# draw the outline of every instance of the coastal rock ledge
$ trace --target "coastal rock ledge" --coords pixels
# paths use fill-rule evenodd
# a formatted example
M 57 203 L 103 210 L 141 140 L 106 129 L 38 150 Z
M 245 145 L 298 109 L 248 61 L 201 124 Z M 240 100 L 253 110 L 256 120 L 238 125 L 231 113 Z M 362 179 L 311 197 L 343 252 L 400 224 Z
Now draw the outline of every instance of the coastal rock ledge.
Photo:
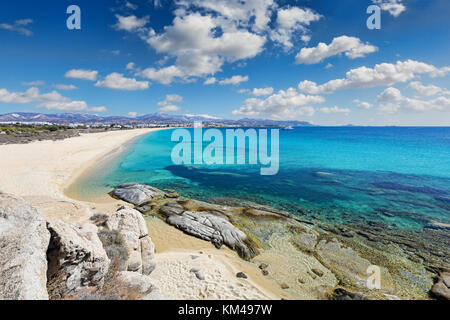
M 156 196 L 162 195 L 162 191 L 159 190 L 150 186 L 133 183 L 123 184 L 118 186 L 112 191 L 112 195 L 117 198 L 124 201 L 132 204 L 136 206 L 140 206 L 144 204 L 152 201 Z
M 26 203 L 23 199 L 6 194 L 0 193 L 0 300 L 48 300 L 48 295 L 46 287 L 47 277 L 47 262 L 46 255 L 47 249 L 50 239 L 50 234 L 46 227 L 46 222 L 43 216 L 35 209 Z

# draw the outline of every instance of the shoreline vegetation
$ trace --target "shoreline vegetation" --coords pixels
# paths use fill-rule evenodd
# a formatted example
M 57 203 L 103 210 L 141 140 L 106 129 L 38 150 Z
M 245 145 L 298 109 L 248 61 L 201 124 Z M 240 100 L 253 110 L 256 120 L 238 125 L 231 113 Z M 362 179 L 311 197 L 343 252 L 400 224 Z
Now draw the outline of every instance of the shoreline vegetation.
M 413 299 L 448 298 L 446 259 L 449 248 L 439 248 L 439 240 L 448 243 L 448 225 L 429 226 L 421 235 L 384 229 L 382 225 L 349 226 L 341 228 L 329 225 L 309 222 L 270 207 L 237 199 L 217 198 L 207 202 L 181 197 L 176 190 L 158 190 L 150 186 L 130 185 L 117 188 L 110 195 L 105 195 L 96 200 L 82 201 L 69 198 L 63 191 L 104 157 L 133 139 L 158 129 L 139 129 L 85 134 L 65 140 L 32 142 L 26 145 L 13 144 L 0 146 L 0 166 L 7 169 L 0 172 L 0 206 L 12 203 L 37 221 L 34 232 L 43 233 L 40 243 L 50 242 L 51 246 L 37 259 L 47 275 L 47 282 L 40 285 L 45 287 L 48 297 L 55 299 L 294 299 Z M 56 262 L 66 261 L 68 256 L 56 256 L 49 253 L 70 251 L 69 241 L 82 244 L 83 250 L 98 258 L 94 261 L 70 261 L 75 269 L 66 269 Z M 381 267 L 381 290 L 367 289 L 367 268 L 373 265 Z M 45 292 L 34 290 L 41 293 L 31 298 L 46 299 Z M 23 298 L 18 287 L 16 298 Z M 0 279 L 0 288 L 8 279 Z M 93 277 L 88 270 L 98 270 Z

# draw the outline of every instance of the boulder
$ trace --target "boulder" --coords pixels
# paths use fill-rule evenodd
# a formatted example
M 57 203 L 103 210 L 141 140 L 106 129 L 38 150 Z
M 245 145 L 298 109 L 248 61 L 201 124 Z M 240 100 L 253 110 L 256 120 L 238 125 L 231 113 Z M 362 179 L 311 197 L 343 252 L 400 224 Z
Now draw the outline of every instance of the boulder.
M 157 287 L 152 284 L 150 277 L 134 272 L 124 271 L 119 273 L 118 272 L 116 279 L 119 285 L 118 291 L 121 291 L 125 293 L 125 297 L 120 297 L 125 299 L 154 300 L 164 300 L 165 298 Z
M 126 202 L 130 203 L 134 205 L 139 206 L 152 201 L 156 196 L 162 195 L 162 191 L 159 190 L 150 186 L 133 183 L 128 184 L 124 184 L 118 186 L 113 190 L 112 195 Z
M 242 258 L 247 259 L 252 258 L 255 254 L 254 249 L 248 247 L 246 243 L 248 239 L 246 234 L 234 226 L 224 217 L 219 216 L 208 211 L 200 212 L 184 211 L 180 204 L 174 203 L 170 203 L 160 208 L 160 213 L 166 216 L 166 222 L 188 234 L 213 243 L 218 249 L 224 244 L 233 250 L 237 251 Z
M 432 296 L 439 299 L 450 300 L 450 269 L 442 269 L 438 277 L 436 282 L 432 287 L 430 293 Z
M 98 228 L 94 225 L 90 223 L 75 223 L 71 224 L 60 221 L 48 222 L 48 229 L 51 235 L 50 243 L 47 254 L 48 266 L 48 290 L 52 298 L 60 298 L 69 293 L 88 287 L 102 287 L 105 276 L 109 269 L 110 261 L 97 234 Z
M 46 287 L 47 279 L 47 264 L 46 255 L 47 249 L 50 239 L 50 234 L 46 227 L 46 223 L 42 215 L 35 209 L 26 203 L 23 199 L 6 194 L 0 193 L 0 300 L 44 300 L 48 299 L 48 295 Z
M 140 212 L 134 209 L 128 208 L 121 209 L 109 217 L 108 221 L 106 223 L 107 229 L 118 232 L 122 235 L 128 251 L 128 257 L 127 270 L 142 273 L 148 276 L 155 268 L 154 246 L 148 234 L 146 223 Z

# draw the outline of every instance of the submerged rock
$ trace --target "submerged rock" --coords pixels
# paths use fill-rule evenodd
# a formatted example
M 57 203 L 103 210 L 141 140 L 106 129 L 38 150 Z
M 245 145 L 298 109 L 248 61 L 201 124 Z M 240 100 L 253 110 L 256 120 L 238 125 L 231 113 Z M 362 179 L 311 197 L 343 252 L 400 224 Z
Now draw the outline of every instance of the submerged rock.
M 254 249 L 248 247 L 246 243 L 248 239 L 246 234 L 234 226 L 227 220 L 226 216 L 219 216 L 217 212 L 212 213 L 207 211 L 199 212 L 187 211 L 179 203 L 170 203 L 160 208 L 160 213 L 164 215 L 167 223 L 183 231 L 188 234 L 192 235 L 204 240 L 212 242 L 218 249 L 224 244 L 233 250 L 237 251 L 242 258 L 247 259 L 252 258 L 256 253 Z
M 51 235 L 51 241 L 47 252 L 48 266 L 48 290 L 52 298 L 60 298 L 69 293 L 80 289 L 84 287 L 101 287 L 110 264 L 110 260 L 107 255 L 97 234 L 98 229 L 95 225 L 88 223 L 80 224 L 82 223 L 69 224 L 62 221 L 54 221 L 47 224 Z
M 36 210 L 20 198 L 1 193 L 0 195 L 0 300 L 44 300 L 48 299 L 48 294 L 46 289 L 47 275 L 47 264 L 46 255 L 47 249 L 50 239 L 50 234 L 46 227 L 46 223 L 42 215 Z
M 133 183 L 125 184 L 117 186 L 112 192 L 112 195 L 126 202 L 139 206 L 152 201 L 156 196 L 162 195 L 162 191 L 159 190 L 150 186 Z
M 149 236 L 145 220 L 138 211 L 130 208 L 124 208 L 111 215 L 106 224 L 107 228 L 112 231 L 117 231 L 122 235 L 128 251 L 128 260 L 126 264 L 126 270 L 137 272 L 148 275 L 155 269 L 154 252 L 154 245 Z

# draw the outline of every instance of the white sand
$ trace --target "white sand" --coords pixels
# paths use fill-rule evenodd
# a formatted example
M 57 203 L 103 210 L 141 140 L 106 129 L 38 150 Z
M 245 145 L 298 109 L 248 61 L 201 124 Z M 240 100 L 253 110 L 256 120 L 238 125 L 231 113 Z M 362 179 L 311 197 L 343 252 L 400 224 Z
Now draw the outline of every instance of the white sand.
M 0 145 L 0 191 L 24 197 L 50 220 L 81 221 L 89 218 L 93 211 L 112 213 L 120 202 L 106 196 L 93 203 L 82 202 L 70 199 L 64 194 L 64 190 L 87 170 L 107 155 L 134 138 L 158 129 L 138 129 L 140 130 L 116 131 L 90 134 L 59 141 L 44 141 L 21 145 Z M 148 221 L 149 232 L 155 244 L 156 250 L 157 267 L 151 276 L 156 285 L 160 286 L 163 294 L 170 299 L 270 299 L 289 298 L 275 281 L 262 276 L 256 264 L 243 261 L 232 251 L 226 248 L 218 250 L 210 243 L 188 236 L 155 218 Z M 195 267 L 200 268 L 205 275 L 205 280 L 198 280 L 190 270 Z M 235 277 L 238 271 L 244 271 L 250 278 L 243 280 Z M 193 255 L 200 258 L 192 259 Z

